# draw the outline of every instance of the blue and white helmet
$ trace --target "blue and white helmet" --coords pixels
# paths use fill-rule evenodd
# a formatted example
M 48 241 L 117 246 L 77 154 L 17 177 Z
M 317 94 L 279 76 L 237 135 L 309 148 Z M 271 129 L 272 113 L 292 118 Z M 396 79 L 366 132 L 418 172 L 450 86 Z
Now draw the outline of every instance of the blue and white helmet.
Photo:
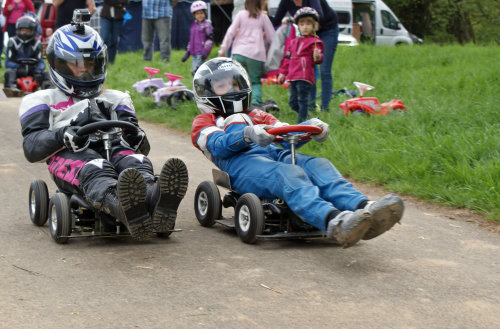
M 99 34 L 89 26 L 79 29 L 75 25 L 68 24 L 56 30 L 47 46 L 46 53 L 47 60 L 49 64 L 49 72 L 51 80 L 60 90 L 69 95 L 79 98 L 91 98 L 97 96 L 100 92 L 103 86 L 107 71 L 107 48 Z

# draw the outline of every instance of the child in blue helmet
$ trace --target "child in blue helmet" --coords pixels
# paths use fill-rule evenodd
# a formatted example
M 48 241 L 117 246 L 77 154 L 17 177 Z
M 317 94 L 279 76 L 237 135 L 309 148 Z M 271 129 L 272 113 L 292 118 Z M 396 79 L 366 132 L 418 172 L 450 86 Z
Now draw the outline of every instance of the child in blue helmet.
M 136 240 L 146 240 L 156 233 L 168 236 L 175 225 L 177 209 L 187 190 L 188 178 L 187 168 L 180 159 L 170 159 L 164 164 L 159 177 L 155 177 L 151 161 L 147 157 L 149 145 L 145 132 L 139 128 L 132 100 L 128 94 L 115 90 L 102 90 L 107 71 L 107 48 L 97 32 L 83 23 L 61 26 L 51 38 L 46 51 L 51 81 L 57 88 L 38 91 L 23 98 L 19 111 L 25 157 L 30 162 L 46 162 L 50 173 L 60 191 L 71 194 L 81 194 L 97 210 L 123 223 Z M 134 132 L 125 132 L 112 143 L 109 160 L 101 143 L 95 143 L 89 140 L 89 135 L 81 136 L 76 133 L 79 127 L 106 120 L 120 120 L 135 124 L 138 129 Z M 114 227 L 114 220 L 109 225 Z

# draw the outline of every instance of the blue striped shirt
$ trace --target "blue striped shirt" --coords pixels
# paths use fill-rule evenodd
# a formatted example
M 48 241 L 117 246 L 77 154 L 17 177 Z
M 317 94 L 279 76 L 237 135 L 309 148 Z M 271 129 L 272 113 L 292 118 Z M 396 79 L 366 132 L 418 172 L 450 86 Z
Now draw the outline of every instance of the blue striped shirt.
M 147 19 L 156 19 L 166 17 L 172 17 L 172 8 L 170 0 L 142 0 L 142 18 Z

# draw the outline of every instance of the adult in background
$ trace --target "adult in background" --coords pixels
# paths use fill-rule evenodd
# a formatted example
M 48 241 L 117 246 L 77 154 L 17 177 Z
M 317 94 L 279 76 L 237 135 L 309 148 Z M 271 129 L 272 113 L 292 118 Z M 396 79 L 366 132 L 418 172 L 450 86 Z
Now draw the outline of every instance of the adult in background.
M 120 33 L 123 22 L 126 6 L 129 2 L 129 0 L 104 0 L 101 12 L 101 21 L 100 32 L 101 36 L 108 48 L 108 59 L 109 63 L 114 63 L 117 51 Z
M 35 12 L 35 10 L 31 0 L 6 0 L 2 13 L 6 19 L 6 23 L 1 31 L 3 32 L 7 31 L 9 38 L 16 36 L 16 24 L 17 20 L 21 17 L 27 12 Z
M 142 6 L 142 31 L 141 38 L 143 46 L 143 59 L 150 62 L 153 58 L 154 46 L 153 42 L 155 33 L 158 35 L 160 51 L 160 59 L 169 62 L 171 53 L 171 46 L 170 42 L 171 30 L 171 20 L 173 11 L 170 0 L 143 0 Z
M 293 16 L 301 7 L 310 7 L 316 10 L 320 17 L 319 23 L 320 27 L 317 34 L 324 43 L 323 61 L 320 66 L 321 90 L 321 111 L 328 111 L 332 93 L 333 82 L 332 75 L 332 66 L 338 40 L 338 22 L 336 13 L 328 4 L 325 0 L 281 0 L 272 22 L 275 27 L 287 22 L 288 18 L 284 18 L 287 12 Z M 311 88 L 310 101 L 315 103 L 316 95 L 316 88 Z M 310 104 L 314 107 L 316 105 Z
M 172 0 L 173 12 L 172 20 L 171 43 L 171 47 L 174 49 L 184 49 L 187 47 L 190 37 L 190 27 L 194 20 L 192 13 L 191 15 L 190 7 L 194 0 Z
M 57 9 L 57 13 L 55 25 L 54 29 L 58 29 L 60 27 L 71 23 L 73 17 L 73 13 L 75 9 L 87 8 L 92 15 L 95 11 L 96 7 L 94 0 L 53 0 L 53 4 Z

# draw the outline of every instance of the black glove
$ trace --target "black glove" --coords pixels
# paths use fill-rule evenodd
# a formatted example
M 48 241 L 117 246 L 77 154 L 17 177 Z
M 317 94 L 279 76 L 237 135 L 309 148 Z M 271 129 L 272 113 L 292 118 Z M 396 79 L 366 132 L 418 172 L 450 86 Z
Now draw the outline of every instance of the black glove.
M 89 136 L 87 135 L 80 136 L 75 133 L 81 127 L 75 126 L 69 126 L 64 129 L 63 140 L 65 147 L 69 149 L 70 151 L 75 153 L 83 151 L 88 148 L 90 143 Z
M 120 144 L 125 147 L 130 148 L 136 151 L 140 148 L 142 143 L 145 138 L 145 134 L 143 130 L 139 128 L 134 132 L 124 132 L 121 137 L 121 141 Z

